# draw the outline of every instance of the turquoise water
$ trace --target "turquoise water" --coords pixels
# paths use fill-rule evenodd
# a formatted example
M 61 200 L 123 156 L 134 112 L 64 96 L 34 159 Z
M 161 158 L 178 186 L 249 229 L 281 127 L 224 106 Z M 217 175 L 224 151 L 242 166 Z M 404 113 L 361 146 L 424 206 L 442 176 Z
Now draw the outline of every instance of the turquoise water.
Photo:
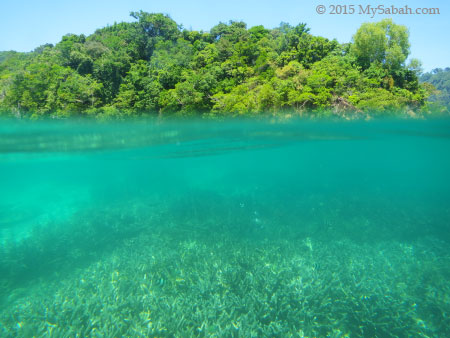
M 108 123 L 0 121 L 0 337 L 450 337 L 450 121 L 404 121 L 326 122 L 297 121 L 281 123 L 258 121 L 152 121 Z

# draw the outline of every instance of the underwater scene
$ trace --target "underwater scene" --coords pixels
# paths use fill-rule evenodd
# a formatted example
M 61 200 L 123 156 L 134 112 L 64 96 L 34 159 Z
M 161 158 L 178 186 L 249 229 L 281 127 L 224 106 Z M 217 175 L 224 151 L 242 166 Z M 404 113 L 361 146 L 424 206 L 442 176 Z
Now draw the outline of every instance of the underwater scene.
M 103 122 L 1 120 L 0 125 L 0 337 L 412 337 L 450 337 L 450 120 L 314 121 L 223 121 L 159 120 Z

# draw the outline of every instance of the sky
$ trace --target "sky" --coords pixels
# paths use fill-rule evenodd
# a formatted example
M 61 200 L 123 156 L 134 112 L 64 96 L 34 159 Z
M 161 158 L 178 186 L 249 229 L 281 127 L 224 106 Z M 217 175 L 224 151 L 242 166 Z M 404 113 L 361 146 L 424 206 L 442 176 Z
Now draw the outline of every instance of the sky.
M 282 21 L 295 25 L 301 22 L 307 23 L 311 33 L 331 39 L 336 39 L 341 43 L 351 41 L 352 36 L 363 22 L 374 22 L 391 17 L 395 23 L 407 26 L 410 32 L 411 57 L 421 60 L 425 71 L 440 68 L 450 67 L 450 0 L 411 0 L 407 1 L 361 0 L 352 1 L 338 0 L 234 0 L 223 1 L 203 0 L 75 0 L 0 0 L 0 50 L 30 51 L 45 43 L 57 43 L 63 35 L 70 33 L 90 35 L 98 28 L 118 22 L 135 20 L 128 15 L 132 11 L 161 12 L 169 15 L 178 23 L 189 29 L 206 31 L 220 22 L 227 22 L 231 20 L 243 20 L 248 26 L 263 25 L 267 28 L 277 27 Z M 439 15 L 383 14 L 379 12 L 375 15 L 360 14 L 360 6 L 365 9 L 367 5 L 375 7 L 382 4 L 384 9 L 392 7 L 402 8 L 406 5 L 414 11 L 417 8 L 439 8 Z M 346 5 L 348 13 L 353 3 L 355 14 L 330 14 L 332 4 L 339 7 L 343 11 Z M 324 6 L 325 14 L 318 14 L 316 8 L 320 5 Z

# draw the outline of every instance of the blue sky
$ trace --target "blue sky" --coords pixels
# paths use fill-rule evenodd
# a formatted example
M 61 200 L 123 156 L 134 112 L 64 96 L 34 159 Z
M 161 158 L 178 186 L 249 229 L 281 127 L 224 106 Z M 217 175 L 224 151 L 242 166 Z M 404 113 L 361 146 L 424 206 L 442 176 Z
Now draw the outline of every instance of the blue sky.
M 450 2 L 442 0 L 437 1 L 415 0 L 403 1 L 393 0 L 389 1 L 379 0 L 368 1 L 324 0 L 233 0 L 223 1 L 201 0 L 166 0 L 162 1 L 148 0 L 38 0 L 2 0 L 0 7 L 0 50 L 29 51 L 42 44 L 58 42 L 62 35 L 69 33 L 83 34 L 91 34 L 98 28 L 121 21 L 133 21 L 128 12 L 142 10 L 149 12 L 161 12 L 169 14 L 173 19 L 187 28 L 208 30 L 220 21 L 239 20 L 245 21 L 249 27 L 261 24 L 268 28 L 276 27 L 283 21 L 294 25 L 300 22 L 306 22 L 314 35 L 320 35 L 331 39 L 335 38 L 340 42 L 349 42 L 361 23 L 377 21 L 391 16 L 395 23 L 406 25 L 410 29 L 411 56 L 421 60 L 426 71 L 439 67 L 450 67 Z M 402 7 L 407 5 L 411 8 L 439 8 L 440 15 L 377 15 L 373 18 L 363 14 L 343 15 L 317 14 L 315 6 L 324 5 L 328 13 L 331 5 L 354 5 L 357 13 L 360 5 L 377 7 L 378 5 Z

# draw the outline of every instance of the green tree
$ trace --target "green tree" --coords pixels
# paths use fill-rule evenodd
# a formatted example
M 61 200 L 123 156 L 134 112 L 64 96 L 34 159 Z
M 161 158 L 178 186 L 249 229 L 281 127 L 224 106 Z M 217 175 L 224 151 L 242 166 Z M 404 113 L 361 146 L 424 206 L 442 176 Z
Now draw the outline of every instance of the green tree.
M 355 56 L 358 64 L 364 69 L 369 68 L 372 63 L 379 63 L 389 69 L 397 69 L 404 65 L 410 51 L 409 34 L 408 30 L 405 26 L 394 24 L 391 19 L 386 19 L 375 23 L 363 23 L 353 37 L 353 43 L 350 49 L 350 53 Z
M 138 20 L 138 26 L 142 34 L 145 39 L 144 52 L 142 56 L 147 60 L 152 54 L 155 46 L 160 41 L 176 40 L 181 35 L 180 28 L 169 16 L 159 13 L 147 13 L 142 11 L 136 12 L 131 12 L 130 15 L 134 18 Z
M 232 21 L 214 26 L 209 32 L 185 30 L 167 15 L 140 11 L 130 13 L 135 21 L 118 23 L 99 29 L 90 36 L 67 34 L 55 45 L 42 45 L 30 53 L 0 52 L 0 108 L 27 116 L 80 113 L 97 114 L 105 118 L 146 113 L 208 114 L 235 115 L 268 113 L 317 111 L 347 109 L 352 111 L 402 109 L 415 110 L 428 109 L 426 99 L 429 94 L 437 95 L 431 84 L 420 84 L 418 78 L 421 72 L 420 63 L 413 59 L 407 66 L 405 61 L 409 53 L 408 30 L 403 26 L 396 25 L 389 19 L 376 23 L 363 24 L 353 37 L 353 43 L 343 44 L 310 34 L 309 28 L 303 23 L 292 26 L 284 22 L 272 30 L 259 25 L 250 28 L 242 21 Z M 428 76 L 443 94 L 448 80 L 447 74 Z

